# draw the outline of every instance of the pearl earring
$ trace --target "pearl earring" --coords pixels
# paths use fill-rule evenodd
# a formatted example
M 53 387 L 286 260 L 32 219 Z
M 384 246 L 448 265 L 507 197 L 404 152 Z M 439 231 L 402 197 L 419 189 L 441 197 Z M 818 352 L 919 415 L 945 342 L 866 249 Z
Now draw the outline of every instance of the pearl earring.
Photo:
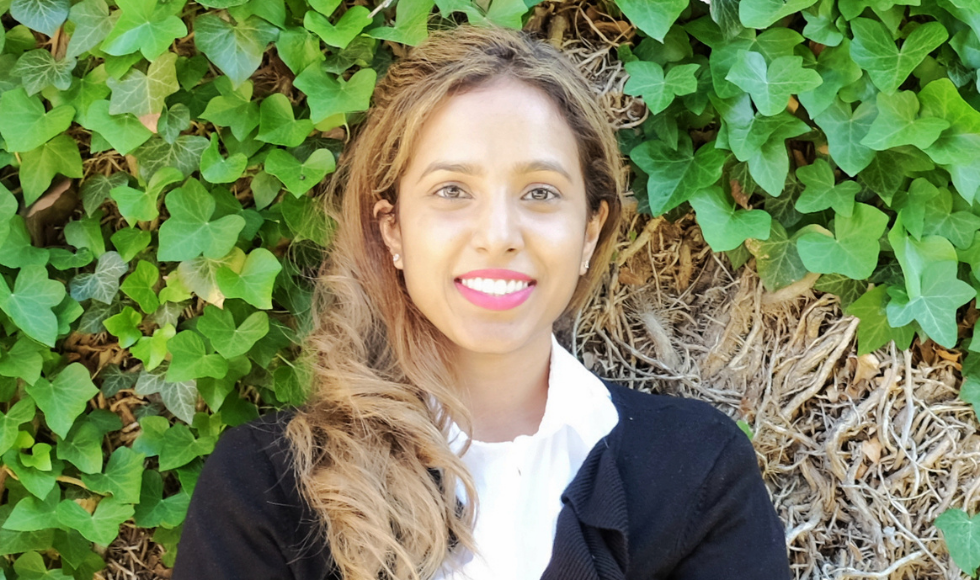
M 589 259 L 588 259 L 583 262 L 583 265 L 586 270 L 590 269 L 589 268 Z
M 400 256 L 400 254 L 396 253 L 393 256 L 393 262 L 397 262 L 399 260 Z

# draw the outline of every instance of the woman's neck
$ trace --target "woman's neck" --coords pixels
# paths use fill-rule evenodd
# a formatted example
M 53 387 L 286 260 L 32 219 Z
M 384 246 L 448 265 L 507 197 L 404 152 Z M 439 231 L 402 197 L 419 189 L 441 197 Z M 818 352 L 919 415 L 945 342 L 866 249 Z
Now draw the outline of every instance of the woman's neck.
M 460 394 L 463 403 L 469 410 L 473 419 L 473 432 L 469 435 L 474 440 L 488 442 L 510 441 L 521 435 L 531 435 L 537 431 L 544 413 L 547 398 L 551 351 L 551 333 L 538 337 L 517 351 L 502 355 L 490 355 L 466 351 L 460 352 L 456 358 L 456 367 L 462 384 Z

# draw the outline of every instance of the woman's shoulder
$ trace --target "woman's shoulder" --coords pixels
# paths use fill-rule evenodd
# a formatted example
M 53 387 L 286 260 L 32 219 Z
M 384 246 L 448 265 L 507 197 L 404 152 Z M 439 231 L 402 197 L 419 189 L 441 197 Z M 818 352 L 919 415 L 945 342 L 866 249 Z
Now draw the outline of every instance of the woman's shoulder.
M 629 432 L 623 439 L 635 446 L 669 446 L 673 448 L 693 447 L 692 451 L 699 454 L 709 453 L 728 444 L 733 437 L 745 435 L 734 419 L 705 401 L 701 400 L 671 395 L 644 392 L 630 388 L 620 383 L 603 379 L 619 412 L 623 430 Z
M 201 578 L 206 569 L 214 579 L 246 578 L 322 577 L 328 555 L 318 537 L 316 519 L 299 492 L 292 466 L 289 442 L 285 435 L 285 429 L 296 410 L 289 409 L 266 413 L 257 418 L 226 430 L 221 434 L 212 454 L 205 459 L 204 466 L 193 492 L 175 564 L 175 578 Z

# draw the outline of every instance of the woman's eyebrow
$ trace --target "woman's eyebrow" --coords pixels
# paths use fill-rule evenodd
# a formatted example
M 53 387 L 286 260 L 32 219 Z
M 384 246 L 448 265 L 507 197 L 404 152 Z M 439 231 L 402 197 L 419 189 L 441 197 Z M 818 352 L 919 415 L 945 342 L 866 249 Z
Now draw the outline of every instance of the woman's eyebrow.
M 427 174 L 440 170 L 471 175 L 481 176 L 485 175 L 485 168 L 473 163 L 438 161 L 434 161 L 423 172 L 419 179 L 419 183 Z M 524 174 L 539 171 L 552 171 L 560 174 L 569 181 L 573 181 L 571 175 L 560 163 L 550 160 L 541 159 L 516 163 L 512 170 L 517 173 Z

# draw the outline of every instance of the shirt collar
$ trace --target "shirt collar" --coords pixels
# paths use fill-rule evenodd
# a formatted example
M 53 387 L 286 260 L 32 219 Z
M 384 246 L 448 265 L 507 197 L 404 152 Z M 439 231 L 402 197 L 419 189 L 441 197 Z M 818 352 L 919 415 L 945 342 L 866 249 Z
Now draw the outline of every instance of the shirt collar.
M 553 332 L 551 338 L 552 346 L 549 367 L 548 391 L 544 414 L 538 429 L 533 435 L 519 435 L 514 441 L 535 438 L 547 438 L 566 426 L 572 429 L 585 441 L 599 440 L 608 430 L 608 422 L 596 420 L 596 411 L 611 413 L 615 422 L 616 409 L 609 404 L 610 392 L 604 383 L 558 342 Z M 467 437 L 453 420 L 450 426 L 449 440 L 453 449 L 458 452 Z M 494 445 L 485 443 L 481 445 Z

